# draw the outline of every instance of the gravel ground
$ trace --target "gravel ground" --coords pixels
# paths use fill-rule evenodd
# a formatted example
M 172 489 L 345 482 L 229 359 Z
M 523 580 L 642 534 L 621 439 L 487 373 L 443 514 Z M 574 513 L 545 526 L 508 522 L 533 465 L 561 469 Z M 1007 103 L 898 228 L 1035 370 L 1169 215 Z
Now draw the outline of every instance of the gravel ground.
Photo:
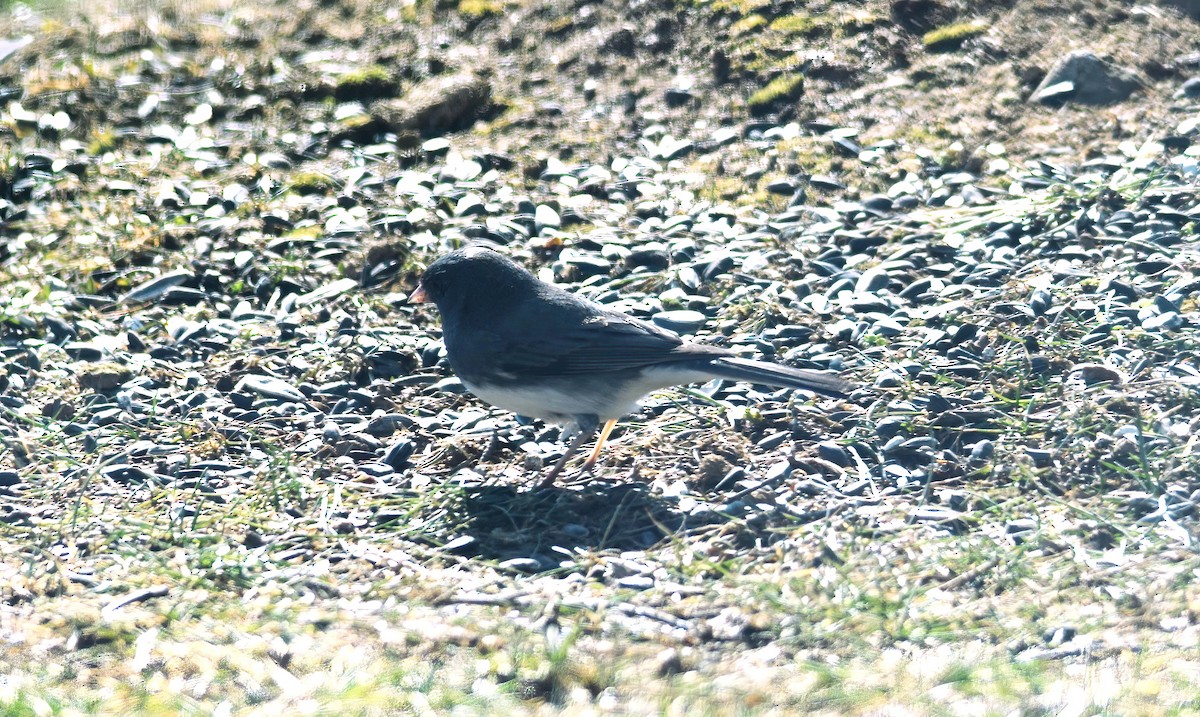
M 1099 4 L 1081 16 L 1109 20 L 1092 56 L 1028 71 L 1041 55 L 1008 34 L 1024 22 L 1067 29 L 1074 21 L 1035 4 L 981 5 L 971 23 L 953 3 L 779 7 L 762 3 L 599 4 L 367 2 L 255 6 L 227 3 L 75 18 L 55 9 L 8 8 L 15 29 L 0 45 L 0 674 L 0 708 L 13 715 L 132 712 L 581 713 L 1117 713 L 1197 710 L 1197 517 L 1200 494 L 1200 276 L 1197 246 L 1200 102 L 1185 47 L 1197 24 L 1171 7 Z M 538 472 L 562 455 L 561 430 L 481 405 L 447 369 L 435 312 L 407 301 L 423 266 L 470 241 L 489 241 L 551 282 L 697 339 L 799 367 L 836 370 L 861 388 L 836 401 L 724 381 L 656 394 L 621 424 L 595 473 L 539 489 Z M 1141 32 L 1159 39 L 1154 57 L 1104 49 Z

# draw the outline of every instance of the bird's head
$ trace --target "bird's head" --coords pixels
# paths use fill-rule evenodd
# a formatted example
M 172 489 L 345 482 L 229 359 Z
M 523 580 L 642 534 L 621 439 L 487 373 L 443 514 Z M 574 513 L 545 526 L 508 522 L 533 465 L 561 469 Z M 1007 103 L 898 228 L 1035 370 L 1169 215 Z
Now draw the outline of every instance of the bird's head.
M 511 297 L 536 284 L 536 279 L 527 271 L 500 253 L 485 246 L 473 245 L 449 253 L 434 261 L 425 271 L 416 290 L 408 297 L 411 303 L 433 302 L 442 314 L 483 309 L 497 301 Z

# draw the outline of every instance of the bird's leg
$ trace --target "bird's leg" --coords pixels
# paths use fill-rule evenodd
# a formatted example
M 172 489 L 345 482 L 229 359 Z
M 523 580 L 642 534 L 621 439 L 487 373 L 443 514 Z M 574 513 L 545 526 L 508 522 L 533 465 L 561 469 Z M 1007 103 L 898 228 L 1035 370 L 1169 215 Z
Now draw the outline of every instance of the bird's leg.
M 617 423 L 617 419 L 610 419 L 604 424 L 594 449 L 581 467 L 581 471 L 588 471 L 594 466 L 598 459 L 602 449 L 609 436 Z
M 595 433 L 597 426 L 597 420 L 586 421 L 582 420 L 579 423 L 579 432 L 567 447 L 564 454 L 549 472 L 539 485 L 543 487 L 548 487 L 552 485 L 557 477 L 562 471 L 569 460 L 590 437 Z

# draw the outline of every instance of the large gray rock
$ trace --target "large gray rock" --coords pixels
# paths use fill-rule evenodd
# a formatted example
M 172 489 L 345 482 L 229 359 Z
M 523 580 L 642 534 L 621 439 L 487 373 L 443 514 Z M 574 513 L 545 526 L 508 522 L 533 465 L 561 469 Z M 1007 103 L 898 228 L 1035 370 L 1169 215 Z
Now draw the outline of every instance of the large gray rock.
M 1061 59 L 1050 71 L 1032 95 L 1031 100 L 1047 104 L 1058 104 L 1068 101 L 1096 105 L 1106 105 L 1118 103 L 1127 98 L 1144 84 L 1135 71 L 1104 61 L 1091 52 L 1085 50 L 1070 53 Z

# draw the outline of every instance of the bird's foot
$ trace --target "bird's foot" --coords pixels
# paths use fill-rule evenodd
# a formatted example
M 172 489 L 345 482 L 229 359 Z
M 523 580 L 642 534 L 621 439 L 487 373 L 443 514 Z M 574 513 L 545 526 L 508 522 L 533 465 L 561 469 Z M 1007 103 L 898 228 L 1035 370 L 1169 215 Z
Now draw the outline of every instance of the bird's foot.
M 537 487 L 542 488 L 548 488 L 554 485 L 564 466 L 565 461 L 560 461 L 538 482 Z
M 593 477 L 593 466 L 584 463 L 579 469 L 569 472 L 567 476 L 563 479 L 563 483 L 577 483 Z M 554 486 L 563 472 L 557 465 L 537 484 L 541 488 L 546 488 Z
M 551 487 L 570 459 L 579 449 L 596 431 L 596 425 L 594 421 L 589 423 L 580 423 L 580 430 L 567 447 L 562 456 L 538 485 L 542 488 Z M 595 462 L 593 457 L 589 457 L 588 461 L 585 461 L 585 466 L 589 466 Z
M 570 475 L 568 480 L 572 483 L 589 482 L 594 477 L 593 466 L 586 463 Z

